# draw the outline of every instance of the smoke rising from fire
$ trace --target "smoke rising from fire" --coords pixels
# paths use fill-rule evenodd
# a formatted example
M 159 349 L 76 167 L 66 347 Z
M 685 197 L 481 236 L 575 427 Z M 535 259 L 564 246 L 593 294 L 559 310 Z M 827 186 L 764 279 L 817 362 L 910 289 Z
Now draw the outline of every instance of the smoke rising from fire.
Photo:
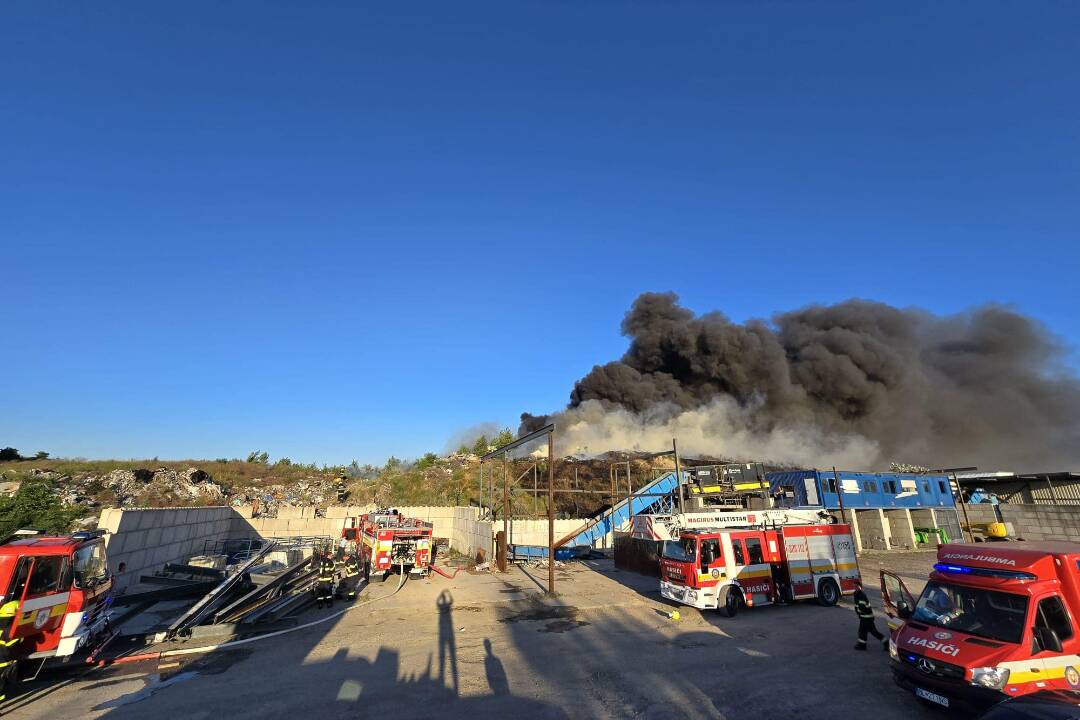
M 1000 306 L 988 305 L 958 315 L 942 316 L 860 300 L 778 314 L 769 322 L 734 323 L 717 311 L 699 316 L 680 306 L 674 293 L 645 293 L 634 302 L 621 325 L 632 344 L 621 359 L 598 366 L 575 384 L 568 409 L 551 417 L 521 416 L 524 430 L 554 418 L 559 454 L 595 455 L 610 450 L 661 450 L 676 436 L 686 453 L 804 465 L 878 468 L 893 460 L 934 466 L 976 465 L 983 469 L 1045 470 L 1074 468 L 1080 459 L 1080 380 L 1063 365 L 1064 349 L 1037 321 Z

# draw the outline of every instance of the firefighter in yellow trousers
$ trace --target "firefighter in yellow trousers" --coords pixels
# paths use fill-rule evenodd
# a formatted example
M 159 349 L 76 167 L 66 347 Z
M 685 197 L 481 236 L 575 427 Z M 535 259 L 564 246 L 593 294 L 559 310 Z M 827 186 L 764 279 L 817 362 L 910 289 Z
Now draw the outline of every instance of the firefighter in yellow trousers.
M 0 701 L 6 699 L 8 686 L 13 683 L 16 666 L 14 655 L 14 648 L 20 642 L 21 638 L 10 639 L 7 632 L 3 632 L 0 636 Z M 20 603 L 14 599 L 0 606 L 0 628 L 7 629 L 9 621 L 12 625 Z
M 357 592 L 357 587 L 359 583 L 361 570 L 359 560 L 356 554 L 350 554 L 346 559 L 344 567 L 344 576 L 342 584 L 346 599 L 352 600 L 356 598 Z
M 316 607 L 321 608 L 325 604 L 326 607 L 332 607 L 333 601 L 333 591 L 335 564 L 328 551 L 319 556 L 318 561 L 318 573 L 315 587 Z

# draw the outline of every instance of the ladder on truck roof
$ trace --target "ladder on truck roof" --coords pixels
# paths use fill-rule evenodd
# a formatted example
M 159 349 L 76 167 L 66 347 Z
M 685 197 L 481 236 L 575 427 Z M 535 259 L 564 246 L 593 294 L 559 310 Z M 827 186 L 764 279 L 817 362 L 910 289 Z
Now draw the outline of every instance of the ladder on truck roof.
M 555 547 L 592 545 L 597 541 L 621 526 L 629 524 L 632 517 L 659 506 L 666 506 L 669 510 L 678 486 L 675 471 L 668 471 L 653 481 L 632 492 L 629 499 L 624 499 L 556 542 Z M 683 472 L 684 482 L 687 475 Z

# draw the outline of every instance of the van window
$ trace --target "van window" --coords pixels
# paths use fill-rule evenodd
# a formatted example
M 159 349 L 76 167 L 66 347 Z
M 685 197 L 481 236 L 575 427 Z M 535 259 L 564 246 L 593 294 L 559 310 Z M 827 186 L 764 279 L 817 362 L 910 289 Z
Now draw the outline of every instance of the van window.
M 762 551 L 761 541 L 756 538 L 749 538 L 745 540 L 749 564 L 760 564 L 765 562 Z
M 739 540 L 732 539 L 733 555 L 734 564 L 738 566 L 746 565 L 743 551 L 742 542 Z
M 1035 622 L 1036 627 L 1048 628 L 1054 631 L 1062 642 L 1073 636 L 1073 632 L 1070 620 L 1060 597 L 1052 596 L 1041 601 L 1038 605 Z

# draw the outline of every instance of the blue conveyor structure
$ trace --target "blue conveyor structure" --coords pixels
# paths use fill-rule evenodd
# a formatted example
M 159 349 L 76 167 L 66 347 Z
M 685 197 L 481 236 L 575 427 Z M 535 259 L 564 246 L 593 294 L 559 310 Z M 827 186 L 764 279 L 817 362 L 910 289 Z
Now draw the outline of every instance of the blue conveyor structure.
M 657 506 L 666 505 L 669 510 L 671 502 L 678 484 L 675 472 L 669 471 L 646 485 L 634 491 L 629 499 L 624 499 L 597 517 L 591 519 L 579 529 L 567 535 L 556 543 L 556 548 L 564 547 L 591 546 L 606 535 L 628 523 L 634 515 L 644 513 Z M 684 481 L 687 474 L 683 473 Z

